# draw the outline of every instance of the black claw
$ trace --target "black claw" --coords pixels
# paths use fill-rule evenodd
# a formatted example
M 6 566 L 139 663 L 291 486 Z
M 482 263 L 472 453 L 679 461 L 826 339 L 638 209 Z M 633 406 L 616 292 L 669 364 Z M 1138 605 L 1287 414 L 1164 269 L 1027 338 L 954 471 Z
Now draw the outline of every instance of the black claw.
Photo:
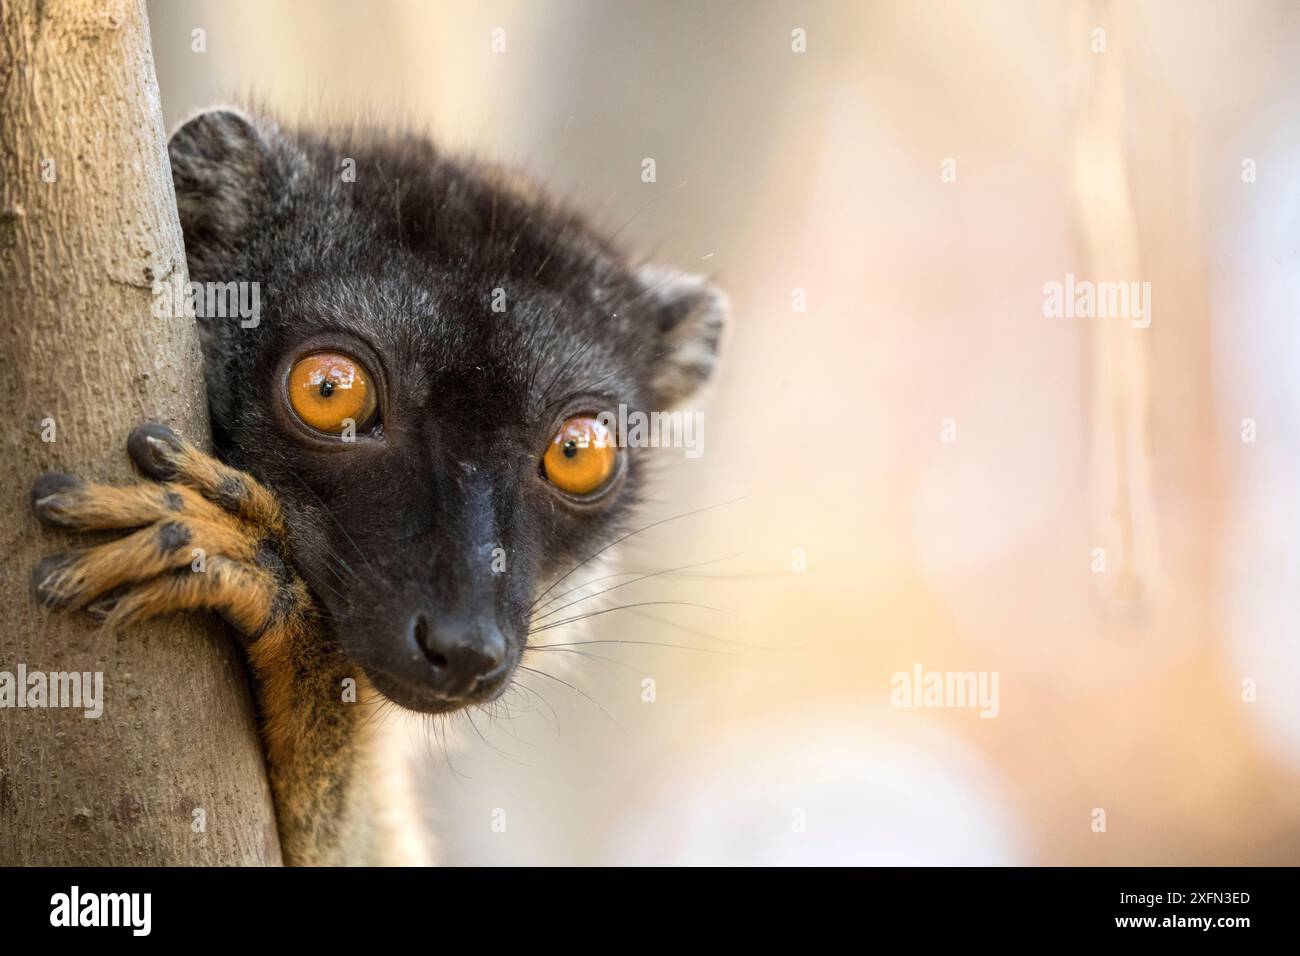
M 131 432 L 127 444 L 128 452 L 137 465 L 147 476 L 160 481 L 172 480 L 177 475 L 173 457 L 182 450 L 183 445 L 178 435 L 169 427 L 160 423 L 148 423 L 138 427 Z
M 124 593 L 120 590 L 111 593 L 92 602 L 84 608 L 84 612 L 92 618 L 101 621 L 107 618 L 118 605 Z
M 63 503 L 58 496 L 66 492 L 78 489 L 84 486 L 82 480 L 73 475 L 59 472 L 51 472 L 40 475 L 34 482 L 31 490 L 30 501 L 33 513 L 44 523 L 60 526 L 71 526 L 58 513 L 59 506 Z
M 33 596 L 40 606 L 50 609 L 58 609 L 67 606 L 71 601 L 70 597 L 59 592 L 56 588 L 58 574 L 74 564 L 75 556 L 68 554 L 54 554 L 39 561 L 32 572 L 32 582 Z

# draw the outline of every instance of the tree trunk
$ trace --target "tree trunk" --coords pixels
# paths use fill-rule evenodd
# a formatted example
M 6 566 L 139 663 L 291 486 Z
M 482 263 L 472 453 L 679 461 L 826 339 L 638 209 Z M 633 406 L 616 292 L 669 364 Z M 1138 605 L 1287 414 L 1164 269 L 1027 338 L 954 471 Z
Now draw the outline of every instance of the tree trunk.
M 40 612 L 30 594 L 30 572 L 39 557 L 85 543 L 40 529 L 28 508 L 28 489 L 40 472 L 55 470 L 122 484 L 135 481 L 124 450 L 128 431 L 145 420 L 164 421 L 202 446 L 207 440 L 206 401 L 194 319 L 153 317 L 153 282 L 186 273 L 143 0 L 0 0 L 0 434 L 3 438 L 0 585 L 0 670 L 103 672 L 103 717 L 88 720 L 80 709 L 0 708 L 0 864 L 278 864 L 279 846 L 243 658 L 217 622 L 199 618 L 166 620 L 107 634 L 90 621 Z

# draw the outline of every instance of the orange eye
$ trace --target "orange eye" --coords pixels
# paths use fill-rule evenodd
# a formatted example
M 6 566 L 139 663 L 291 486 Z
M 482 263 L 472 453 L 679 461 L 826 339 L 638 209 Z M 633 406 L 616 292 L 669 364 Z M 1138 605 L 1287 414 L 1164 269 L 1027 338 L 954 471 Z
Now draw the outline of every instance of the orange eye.
M 607 486 L 616 474 L 618 459 L 618 448 L 612 431 L 598 420 L 592 417 L 580 416 L 566 420 L 552 440 L 543 458 L 543 466 L 547 479 L 558 488 L 572 495 L 583 496 L 591 495 Z
M 288 382 L 289 401 L 296 415 L 310 427 L 329 434 L 338 434 L 346 429 L 349 419 L 357 429 L 365 425 L 376 409 L 375 390 L 368 372 L 358 361 L 342 353 L 330 352 L 317 352 L 298 360 L 290 370 Z

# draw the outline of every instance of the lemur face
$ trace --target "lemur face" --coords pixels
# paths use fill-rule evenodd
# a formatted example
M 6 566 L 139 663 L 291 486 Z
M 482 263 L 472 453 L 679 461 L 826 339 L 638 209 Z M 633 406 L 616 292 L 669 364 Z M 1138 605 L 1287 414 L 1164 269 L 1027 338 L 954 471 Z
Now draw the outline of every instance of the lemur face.
M 527 192 L 493 169 L 454 163 L 423 140 L 385 135 L 298 136 L 232 111 L 214 111 L 185 123 L 169 146 L 192 283 L 256 283 L 259 312 L 254 318 L 200 317 L 216 453 L 277 491 L 289 518 L 294 564 L 318 597 L 341 649 L 386 697 L 410 709 L 433 713 L 491 699 L 505 689 L 527 643 L 531 610 L 542 590 L 625 529 L 654 449 L 625 448 L 595 418 L 620 406 L 650 411 L 678 404 L 709 377 L 727 311 L 724 296 L 697 278 L 662 268 L 634 268 L 574 214 Z

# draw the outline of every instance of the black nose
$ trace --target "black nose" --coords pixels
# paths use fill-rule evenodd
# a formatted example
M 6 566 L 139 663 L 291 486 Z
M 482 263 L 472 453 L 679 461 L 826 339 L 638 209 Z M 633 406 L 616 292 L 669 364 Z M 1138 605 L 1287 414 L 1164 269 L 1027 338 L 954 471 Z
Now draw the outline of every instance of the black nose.
M 439 694 L 450 698 L 461 697 L 471 693 L 479 682 L 501 666 L 506 654 L 506 641 L 498 628 L 491 622 L 467 622 L 454 619 L 440 620 L 418 612 L 411 618 L 410 629 L 414 642 L 423 652 L 433 669 L 433 689 Z

